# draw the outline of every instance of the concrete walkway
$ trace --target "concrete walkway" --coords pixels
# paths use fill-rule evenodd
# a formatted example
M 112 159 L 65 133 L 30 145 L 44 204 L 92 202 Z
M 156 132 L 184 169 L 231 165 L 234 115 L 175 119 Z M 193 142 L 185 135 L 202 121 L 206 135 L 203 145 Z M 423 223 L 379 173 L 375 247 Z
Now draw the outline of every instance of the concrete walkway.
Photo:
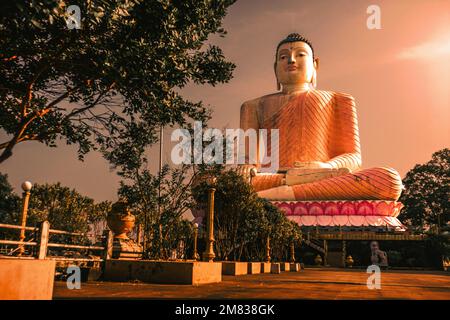
M 223 283 L 197 286 L 181 285 L 168 285 L 137 283 L 91 282 L 82 284 L 79 290 L 68 290 L 65 282 L 55 282 L 54 299 L 153 299 L 196 299 L 239 299 L 243 298 L 266 299 L 443 299 L 450 300 L 450 273 L 441 272 L 409 271 L 382 271 L 381 278 L 381 290 L 369 290 L 366 285 L 368 274 L 363 270 L 333 269 L 307 269 L 298 273 L 290 272 L 278 274 L 266 274 L 235 276 L 223 276 Z

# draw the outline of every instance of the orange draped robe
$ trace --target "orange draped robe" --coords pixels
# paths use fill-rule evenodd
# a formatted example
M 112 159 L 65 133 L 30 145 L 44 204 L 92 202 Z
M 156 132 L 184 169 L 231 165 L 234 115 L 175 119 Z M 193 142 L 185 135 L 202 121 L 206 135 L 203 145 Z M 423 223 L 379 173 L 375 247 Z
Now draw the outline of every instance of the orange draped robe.
M 260 129 L 279 129 L 279 161 L 280 171 L 295 167 L 294 162 L 304 162 L 317 161 L 329 163 L 333 168 L 349 168 L 351 173 L 314 182 L 290 186 L 297 200 L 397 200 L 401 194 L 402 186 L 401 178 L 395 169 L 382 167 L 360 170 L 361 162 L 361 154 L 355 102 L 352 96 L 345 94 L 327 91 L 310 90 L 292 99 L 271 117 L 260 122 Z M 252 178 L 252 185 L 256 191 L 268 190 L 282 186 L 285 175 L 281 173 L 275 174 L 259 174 Z M 270 138 L 267 144 L 270 153 Z

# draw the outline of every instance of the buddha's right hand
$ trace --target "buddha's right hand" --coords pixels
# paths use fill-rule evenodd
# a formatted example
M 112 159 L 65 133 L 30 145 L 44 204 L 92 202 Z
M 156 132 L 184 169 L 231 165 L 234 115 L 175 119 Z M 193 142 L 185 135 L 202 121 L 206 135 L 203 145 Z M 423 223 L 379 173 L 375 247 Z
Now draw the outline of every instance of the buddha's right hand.
M 315 161 L 303 162 L 298 161 L 294 162 L 294 168 L 299 169 L 327 169 L 331 170 L 332 168 L 331 164 L 327 163 L 328 162 Z
M 249 184 L 252 177 L 256 176 L 257 172 L 256 166 L 247 164 L 243 164 L 245 165 L 238 165 L 237 169 L 237 173 L 240 175 L 241 175 Z

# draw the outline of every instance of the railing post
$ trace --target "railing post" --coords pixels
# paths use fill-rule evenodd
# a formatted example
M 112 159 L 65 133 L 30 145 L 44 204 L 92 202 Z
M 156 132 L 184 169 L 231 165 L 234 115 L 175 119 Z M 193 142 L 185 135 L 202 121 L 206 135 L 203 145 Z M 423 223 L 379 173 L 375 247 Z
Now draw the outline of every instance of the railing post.
M 112 258 L 113 246 L 113 234 L 111 230 L 107 229 L 106 231 L 105 229 L 103 233 L 104 237 L 104 250 L 103 259 L 106 263 L 106 260 L 108 260 Z
M 50 225 L 48 221 L 45 221 L 41 223 L 41 225 L 39 231 L 38 248 L 37 259 L 44 259 L 46 258 L 48 246 L 49 236 Z

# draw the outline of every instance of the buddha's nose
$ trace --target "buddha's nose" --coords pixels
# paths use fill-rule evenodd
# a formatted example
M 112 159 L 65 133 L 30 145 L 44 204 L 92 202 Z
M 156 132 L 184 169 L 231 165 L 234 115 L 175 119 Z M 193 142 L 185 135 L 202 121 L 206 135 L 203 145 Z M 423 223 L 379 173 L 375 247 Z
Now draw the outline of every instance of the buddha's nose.
M 291 55 L 288 59 L 288 64 L 292 64 L 296 62 L 296 61 L 294 57 L 294 56 Z

